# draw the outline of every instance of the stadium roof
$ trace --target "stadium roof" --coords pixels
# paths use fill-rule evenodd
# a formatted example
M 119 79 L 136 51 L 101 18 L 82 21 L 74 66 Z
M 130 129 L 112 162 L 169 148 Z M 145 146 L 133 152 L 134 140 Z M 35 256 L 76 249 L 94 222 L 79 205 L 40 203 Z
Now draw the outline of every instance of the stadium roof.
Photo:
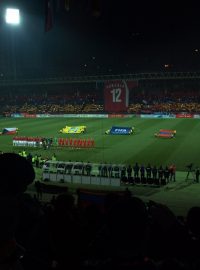
M 189 80 L 196 79 L 200 79 L 200 72 L 162 72 L 158 73 L 141 73 L 129 74 L 113 75 L 91 76 L 57 77 L 47 78 L 27 79 L 23 79 L 11 80 L 13 79 L 0 80 L 0 86 L 7 86 L 40 85 L 51 85 L 79 83 L 87 83 L 92 82 L 90 83 L 103 82 L 109 80 L 113 80 L 111 81 L 118 80 L 137 80 L 135 81 L 146 80 L 148 81 L 153 80 L 174 80 L 185 79 Z

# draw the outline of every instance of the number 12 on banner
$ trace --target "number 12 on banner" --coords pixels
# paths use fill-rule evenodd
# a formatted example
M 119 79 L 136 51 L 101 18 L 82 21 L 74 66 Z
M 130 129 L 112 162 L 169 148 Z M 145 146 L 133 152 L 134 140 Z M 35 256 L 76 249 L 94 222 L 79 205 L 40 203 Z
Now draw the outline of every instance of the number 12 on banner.
M 121 92 L 122 92 L 121 88 L 118 88 L 114 89 L 110 91 L 112 95 L 112 99 L 113 103 L 118 103 L 122 102 L 121 97 Z

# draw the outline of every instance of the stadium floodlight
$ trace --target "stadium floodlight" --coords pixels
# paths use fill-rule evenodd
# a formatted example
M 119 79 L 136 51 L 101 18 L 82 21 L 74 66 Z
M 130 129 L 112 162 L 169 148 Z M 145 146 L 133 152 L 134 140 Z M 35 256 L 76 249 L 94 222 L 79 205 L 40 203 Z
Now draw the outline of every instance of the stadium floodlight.
M 5 20 L 7 24 L 15 25 L 19 25 L 20 23 L 20 13 L 19 9 L 13 8 L 7 8 L 5 14 Z

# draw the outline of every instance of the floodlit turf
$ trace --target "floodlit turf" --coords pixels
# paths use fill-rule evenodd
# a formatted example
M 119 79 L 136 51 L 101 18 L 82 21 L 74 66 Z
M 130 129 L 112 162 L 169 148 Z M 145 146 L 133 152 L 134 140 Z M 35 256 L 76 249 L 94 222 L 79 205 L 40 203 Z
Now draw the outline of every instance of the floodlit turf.
M 200 166 L 200 119 L 142 119 L 133 117 L 121 119 L 117 118 L 104 119 L 82 118 L 61 118 L 31 119 L 21 118 L 17 119 L 11 118 L 1 118 L 0 123 L 0 128 L 11 127 L 18 127 L 20 130 L 18 135 L 25 136 L 63 137 L 82 138 L 94 138 L 96 146 L 94 149 L 71 149 L 64 147 L 53 147 L 49 150 L 26 148 L 27 152 L 38 153 L 45 157 L 51 157 L 53 153 L 56 153 L 58 160 L 86 161 L 95 162 L 106 162 L 128 164 L 132 165 L 136 162 L 146 165 L 149 163 L 152 165 L 161 165 L 165 166 L 170 164 L 175 163 L 179 171 L 185 171 L 187 164 L 193 162 L 195 166 Z M 119 126 L 135 126 L 135 134 L 131 135 L 105 135 L 105 131 L 114 125 Z M 21 148 L 12 146 L 12 136 L 3 134 L 0 138 L 0 150 L 6 152 L 18 152 Z M 61 134 L 57 131 L 67 125 L 71 126 L 82 125 L 88 126 L 85 134 L 76 135 L 71 134 L 69 135 Z M 174 129 L 178 131 L 175 139 L 155 138 L 153 134 L 161 129 Z

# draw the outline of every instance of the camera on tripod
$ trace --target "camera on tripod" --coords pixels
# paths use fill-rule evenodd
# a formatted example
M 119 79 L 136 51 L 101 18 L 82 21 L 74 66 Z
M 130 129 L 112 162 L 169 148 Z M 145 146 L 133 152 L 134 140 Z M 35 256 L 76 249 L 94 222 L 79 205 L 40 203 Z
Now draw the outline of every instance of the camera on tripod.
M 190 180 L 191 178 L 194 182 L 196 178 L 195 173 L 195 169 L 193 169 L 194 164 L 192 163 L 191 163 L 186 166 L 187 170 L 187 174 L 186 179 L 187 181 L 189 179 L 189 175 L 191 176 Z
M 188 169 L 188 171 L 192 171 L 193 165 L 193 163 L 191 163 L 185 167 Z

